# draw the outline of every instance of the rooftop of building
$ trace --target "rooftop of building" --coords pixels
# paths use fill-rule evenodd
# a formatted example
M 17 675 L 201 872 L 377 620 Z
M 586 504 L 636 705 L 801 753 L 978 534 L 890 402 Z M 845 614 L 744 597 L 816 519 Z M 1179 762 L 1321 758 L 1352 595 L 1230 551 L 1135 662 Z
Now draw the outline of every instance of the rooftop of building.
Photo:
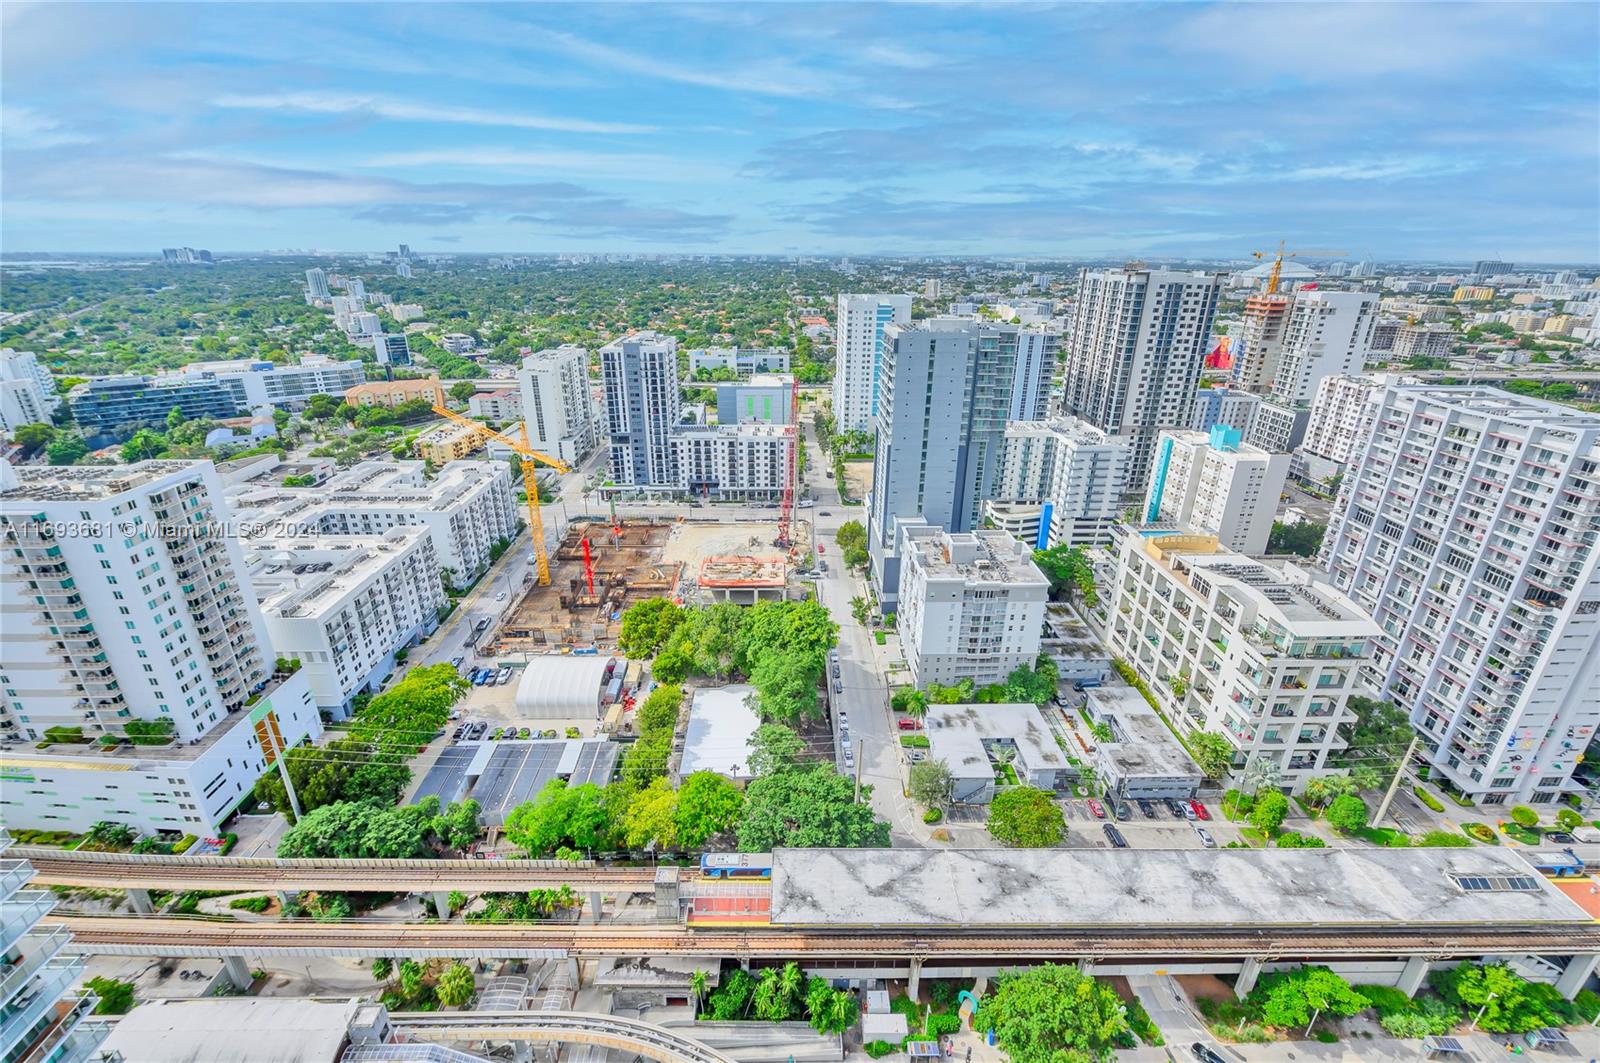
M 453 442 L 466 437 L 477 435 L 478 429 L 472 425 L 452 421 L 448 421 L 421 433 L 414 442 L 419 445 L 425 445 L 446 442 Z
M 648 329 L 634 332 L 614 339 L 605 345 L 601 350 L 620 351 L 625 344 L 656 345 L 666 345 L 675 349 L 677 344 L 677 337 Z
M 715 587 L 783 587 L 786 583 L 786 562 L 782 556 L 761 557 L 745 556 L 719 556 L 706 558 L 701 565 L 699 581 L 702 586 Z
M 1008 741 L 1015 745 L 1029 770 L 1065 770 L 1068 762 L 1038 708 L 1030 703 L 1003 703 L 999 704 L 929 704 L 925 718 L 926 733 L 935 751 L 945 747 L 963 758 L 963 764 L 976 751 L 984 768 L 988 763 L 982 741 Z M 954 771 L 958 764 L 951 759 L 950 766 Z
M 202 472 L 210 463 L 196 460 L 162 460 L 158 459 L 123 465 L 103 466 L 13 466 L 16 485 L 0 491 L 0 499 L 6 502 L 98 500 L 141 489 L 170 476 Z
M 930 579 L 962 579 L 966 581 L 1048 586 L 1048 582 L 1032 560 L 1030 550 L 1006 532 L 990 530 L 962 533 L 948 533 L 934 529 L 934 535 L 913 535 L 907 538 L 906 556 L 921 566 Z
M 1205 775 L 1182 744 L 1136 689 L 1119 685 L 1109 685 L 1088 691 L 1088 707 L 1093 717 L 1112 726 L 1114 741 L 1098 743 L 1098 749 L 1113 761 L 1123 776 L 1193 777 L 1197 783 Z
M 293 488 L 248 482 L 227 490 L 227 498 L 242 524 L 266 524 L 273 520 L 288 523 L 305 520 L 324 509 L 351 510 L 367 509 L 392 510 L 397 507 L 434 512 L 445 511 L 497 476 L 509 479 L 509 469 L 503 462 L 463 460 L 446 463 L 433 478 L 420 482 L 424 464 L 419 461 L 366 461 L 347 469 L 315 487 Z
M 290 619 L 316 617 L 339 603 L 347 593 L 359 587 L 428 536 L 425 529 L 416 526 L 390 528 L 380 536 L 325 536 L 261 537 L 245 542 L 245 559 L 263 613 Z
M 1131 439 L 1113 435 L 1083 420 L 1069 416 L 1055 416 L 1045 420 L 1031 421 L 1009 421 L 1004 429 L 1008 438 L 1019 438 L 1025 436 L 1047 436 L 1063 438 L 1083 445 L 1131 444 Z
M 1600 428 L 1600 414 L 1537 398 L 1519 395 L 1493 387 L 1469 385 L 1453 386 L 1413 385 L 1396 389 L 1406 394 L 1427 399 L 1453 409 L 1536 426 L 1571 428 L 1580 426 Z
M 125 742 L 112 746 L 102 746 L 96 740 L 81 743 L 51 742 L 32 747 L 0 753 L 0 766 L 22 766 L 39 770 L 53 765 L 74 770 L 113 771 L 155 770 L 162 764 L 193 762 L 202 756 L 237 727 L 253 727 L 250 717 L 257 708 L 267 702 L 297 673 L 297 669 L 289 672 L 275 672 L 258 694 L 254 695 L 239 709 L 221 719 L 201 737 L 187 741 L 176 740 L 164 745 L 142 745 Z
M 234 1063 L 332 1063 L 339 1058 L 354 1018 L 365 1005 L 360 999 L 336 1000 L 293 998 L 242 997 L 227 999 L 151 1000 L 118 1019 L 101 1050 L 129 1063 L 187 1063 L 225 1058 Z
M 702 687 L 694 691 L 685 732 L 680 774 L 685 777 L 696 771 L 712 771 L 733 779 L 750 778 L 754 774 L 749 765 L 751 750 L 748 742 L 761 722 L 749 702 L 755 688 L 747 685 L 731 685 L 723 687 Z
M 1504 848 L 1339 849 L 777 849 L 773 854 L 771 922 L 776 925 L 901 927 L 1274 927 L 1477 926 L 1503 924 L 1593 924 L 1588 914 Z
M 1336 588 L 1314 578 L 1310 570 L 1284 560 L 1263 560 L 1236 553 L 1221 546 L 1216 537 L 1169 525 L 1147 525 L 1128 528 L 1124 534 L 1130 537 L 1131 545 L 1182 582 L 1203 593 L 1195 583 L 1197 577 L 1211 587 L 1226 588 L 1233 597 L 1253 603 L 1260 618 L 1273 620 L 1296 633 L 1309 633 L 1356 638 L 1375 636 L 1379 630 L 1369 615 Z

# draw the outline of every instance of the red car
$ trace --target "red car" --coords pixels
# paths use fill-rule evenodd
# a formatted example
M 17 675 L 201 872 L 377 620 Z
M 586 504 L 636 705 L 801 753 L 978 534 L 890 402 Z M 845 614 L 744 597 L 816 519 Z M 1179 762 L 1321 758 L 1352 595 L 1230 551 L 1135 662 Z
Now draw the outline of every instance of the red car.
M 1091 798 L 1086 802 L 1089 809 L 1094 816 L 1098 819 L 1105 819 L 1105 810 L 1098 800 Z
M 900 730 L 912 731 L 920 729 L 922 727 L 921 723 L 914 719 L 910 718 L 901 718 L 897 720 L 897 725 Z
M 1190 804 L 1199 820 L 1207 821 L 1211 818 L 1205 805 L 1198 800 L 1191 800 Z

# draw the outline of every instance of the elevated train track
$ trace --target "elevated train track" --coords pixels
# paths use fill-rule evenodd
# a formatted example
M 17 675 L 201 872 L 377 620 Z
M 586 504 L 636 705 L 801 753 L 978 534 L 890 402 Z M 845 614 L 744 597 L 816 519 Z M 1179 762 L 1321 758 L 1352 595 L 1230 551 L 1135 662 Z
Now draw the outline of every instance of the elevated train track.
M 88 953 L 157 956 L 303 955 L 519 958 L 590 958 L 647 955 L 774 960 L 794 958 L 863 960 L 1030 961 L 1052 959 L 1174 960 L 1214 956 L 1309 959 L 1438 957 L 1537 953 L 1600 954 L 1600 926 L 1395 927 L 1378 930 L 1355 927 L 1302 927 L 1186 929 L 1035 928 L 1004 932 L 936 927 L 887 931 L 836 929 L 753 929 L 562 925 L 339 923 L 291 922 L 222 923 L 203 919 L 55 916 L 45 922 L 68 927 L 78 949 Z

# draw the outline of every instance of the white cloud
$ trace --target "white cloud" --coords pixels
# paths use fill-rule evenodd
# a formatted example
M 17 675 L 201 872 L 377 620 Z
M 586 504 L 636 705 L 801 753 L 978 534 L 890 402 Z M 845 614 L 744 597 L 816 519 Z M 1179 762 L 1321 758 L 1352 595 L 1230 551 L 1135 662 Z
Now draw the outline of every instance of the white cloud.
M 31 107 L 0 103 L 0 136 L 8 148 L 41 148 L 87 143 L 93 138 L 73 132 L 51 117 Z
M 601 122 L 582 119 L 493 111 L 477 108 L 440 105 L 367 95 L 332 92 L 293 92 L 274 94 L 226 94 L 210 100 L 213 106 L 232 109 L 259 110 L 284 110 L 318 114 L 363 115 L 403 121 L 414 121 L 536 129 L 565 132 L 611 134 L 632 134 L 656 132 L 658 127 L 628 123 Z
M 625 178 L 639 182 L 701 181 L 728 177 L 729 171 L 706 163 L 682 160 L 667 155 L 643 153 L 611 153 L 572 151 L 545 151 L 490 147 L 467 147 L 458 149 L 428 149 L 379 155 L 358 160 L 355 165 L 364 169 L 431 166 L 552 171 L 581 176 Z

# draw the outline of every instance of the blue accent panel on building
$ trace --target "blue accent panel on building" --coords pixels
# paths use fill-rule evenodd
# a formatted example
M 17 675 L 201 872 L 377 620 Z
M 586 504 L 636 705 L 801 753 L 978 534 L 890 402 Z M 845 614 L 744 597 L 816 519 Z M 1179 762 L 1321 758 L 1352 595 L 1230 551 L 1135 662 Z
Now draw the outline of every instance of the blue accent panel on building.
M 1049 541 L 1053 510 L 1053 503 L 1047 502 L 1042 505 L 1040 516 L 1040 523 L 1034 549 L 1041 550 L 1049 549 Z
M 1242 439 L 1242 432 L 1237 429 L 1221 424 L 1216 424 L 1210 428 L 1208 443 L 1211 449 L 1222 451 L 1237 451 Z M 1168 446 L 1170 450 L 1170 440 Z
M 1173 447 L 1173 439 L 1165 438 L 1162 442 L 1158 455 L 1145 520 L 1152 523 L 1157 519 Z

